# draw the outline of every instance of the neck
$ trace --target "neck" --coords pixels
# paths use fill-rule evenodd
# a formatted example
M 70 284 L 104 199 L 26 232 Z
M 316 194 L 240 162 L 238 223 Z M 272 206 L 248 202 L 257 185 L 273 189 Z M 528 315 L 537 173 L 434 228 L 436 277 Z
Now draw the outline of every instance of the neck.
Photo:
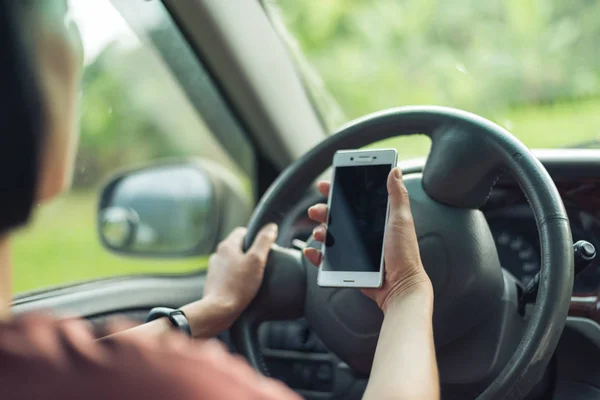
M 0 236 L 0 322 L 10 318 L 10 304 L 12 295 L 11 292 L 11 258 L 9 240 L 8 236 Z

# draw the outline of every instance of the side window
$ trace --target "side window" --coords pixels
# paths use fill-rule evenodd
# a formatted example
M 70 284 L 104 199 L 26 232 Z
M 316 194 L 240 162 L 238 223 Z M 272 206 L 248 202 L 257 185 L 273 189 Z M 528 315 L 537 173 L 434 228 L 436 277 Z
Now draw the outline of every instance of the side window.
M 72 189 L 58 200 L 38 207 L 30 225 L 17 234 L 14 241 L 15 272 L 14 277 L 14 293 L 113 276 L 149 273 L 179 273 L 199 270 L 206 267 L 206 257 L 187 258 L 183 260 L 121 257 L 112 254 L 102 246 L 98 237 L 96 223 L 99 194 L 108 177 L 121 170 L 174 159 L 201 158 L 234 173 L 243 184 L 241 189 L 251 201 L 253 187 L 252 172 L 240 167 L 223 148 L 183 88 L 182 84 L 151 39 L 161 39 L 161 35 L 180 38 L 181 43 L 168 43 L 177 46 L 185 45 L 170 18 L 161 2 L 136 2 L 125 7 L 147 7 L 138 12 L 140 20 L 131 24 L 131 18 L 125 19 L 109 0 L 70 0 L 71 11 L 80 28 L 86 54 L 82 83 L 80 118 L 80 138 Z M 228 110 L 216 110 L 210 117 L 214 119 Z M 177 57 L 193 57 L 191 53 L 180 53 Z M 190 71 L 198 76 L 202 71 Z M 245 147 L 245 142 L 236 147 Z

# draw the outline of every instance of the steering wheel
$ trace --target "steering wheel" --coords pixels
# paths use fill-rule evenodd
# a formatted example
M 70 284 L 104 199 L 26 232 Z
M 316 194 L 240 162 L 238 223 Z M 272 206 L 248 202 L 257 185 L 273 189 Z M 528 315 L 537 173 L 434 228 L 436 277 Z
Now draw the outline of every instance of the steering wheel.
M 456 109 L 432 106 L 398 107 L 369 115 L 351 123 L 322 142 L 287 168 L 262 197 L 250 220 L 245 245 L 247 249 L 263 225 L 269 222 L 278 222 L 327 168 L 337 150 L 358 148 L 389 137 L 421 133 L 431 137 L 432 145 L 423 173 L 405 175 L 405 181 L 409 193 L 423 264 L 432 282 L 435 294 L 433 324 L 443 398 L 522 399 L 543 377 L 565 324 L 573 285 L 573 261 L 572 240 L 568 218 L 558 191 L 546 170 L 524 145 L 503 128 L 482 117 Z M 369 375 L 383 315 L 376 305 L 355 289 L 317 287 L 317 271 L 298 250 L 278 248 L 270 252 L 263 283 L 255 299 L 231 328 L 232 342 L 255 368 L 268 375 L 258 339 L 258 327 L 263 321 L 305 318 L 326 345 L 359 375 Z M 526 319 L 518 311 L 518 293 L 516 280 L 501 268 L 493 239 L 484 215 L 479 209 L 486 201 L 495 182 L 503 171 L 511 173 L 532 206 L 541 245 L 541 276 L 537 302 Z

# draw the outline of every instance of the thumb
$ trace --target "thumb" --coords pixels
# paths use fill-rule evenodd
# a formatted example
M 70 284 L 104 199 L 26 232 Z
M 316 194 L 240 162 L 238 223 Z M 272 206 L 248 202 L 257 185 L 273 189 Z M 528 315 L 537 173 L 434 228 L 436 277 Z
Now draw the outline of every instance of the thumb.
M 387 185 L 388 192 L 390 199 L 390 216 L 401 217 L 403 212 L 408 212 L 410 215 L 410 203 L 407 189 L 404 183 L 401 169 L 397 167 L 391 170 L 388 176 Z
M 390 208 L 385 240 L 385 254 L 386 268 L 392 268 L 402 266 L 412 262 L 419 260 L 419 253 L 415 229 L 410 208 L 410 202 L 408 192 L 403 180 L 402 173 L 400 169 L 396 166 L 390 173 L 388 177 L 387 186 L 389 197 L 389 204 Z

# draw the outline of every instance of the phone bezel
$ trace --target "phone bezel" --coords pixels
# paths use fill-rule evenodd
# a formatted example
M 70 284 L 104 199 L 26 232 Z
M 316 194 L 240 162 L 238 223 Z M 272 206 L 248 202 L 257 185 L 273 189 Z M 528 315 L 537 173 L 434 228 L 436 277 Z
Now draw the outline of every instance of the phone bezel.
M 380 267 L 378 272 L 335 271 L 322 270 L 322 265 L 326 260 L 326 248 L 324 244 L 321 245 L 322 259 L 318 275 L 317 284 L 322 287 L 346 287 L 369 288 L 377 288 L 382 286 L 383 282 L 384 268 L 384 244 L 382 243 Z M 397 165 L 397 151 L 394 149 L 378 149 L 376 150 L 341 150 L 335 153 L 333 163 L 330 192 L 328 198 L 328 211 L 331 205 L 331 199 L 333 195 L 336 167 L 355 166 L 390 165 L 390 170 Z M 385 222 L 386 229 L 389 216 L 389 199 L 388 197 Z

